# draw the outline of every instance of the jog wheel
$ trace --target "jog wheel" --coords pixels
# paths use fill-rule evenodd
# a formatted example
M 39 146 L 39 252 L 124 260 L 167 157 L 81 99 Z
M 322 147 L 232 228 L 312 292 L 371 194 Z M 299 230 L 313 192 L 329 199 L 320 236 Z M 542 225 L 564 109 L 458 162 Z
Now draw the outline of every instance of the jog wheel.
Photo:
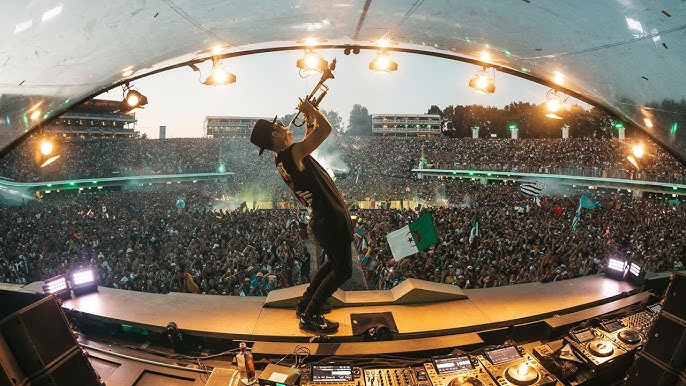
M 509 367 L 505 372 L 505 378 L 510 382 L 516 385 L 526 386 L 535 384 L 540 378 L 538 371 L 534 368 L 523 362 L 522 364 Z
M 605 357 L 609 356 L 613 354 L 614 350 L 613 344 L 609 341 L 605 340 L 596 340 L 588 343 L 588 349 L 594 356 L 601 357 Z
M 477 379 L 473 377 L 458 377 L 451 380 L 448 386 L 484 386 L 484 383 L 478 379 Z
M 624 329 L 618 333 L 618 337 L 622 342 L 630 344 L 636 344 L 640 342 L 641 338 L 640 334 L 636 331 L 632 329 Z

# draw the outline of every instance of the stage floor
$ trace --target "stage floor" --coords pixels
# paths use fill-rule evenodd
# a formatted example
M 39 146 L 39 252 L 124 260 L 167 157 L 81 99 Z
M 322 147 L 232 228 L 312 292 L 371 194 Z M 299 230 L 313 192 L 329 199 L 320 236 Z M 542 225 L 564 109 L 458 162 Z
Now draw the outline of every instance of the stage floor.
M 425 337 L 465 333 L 525 323 L 584 309 L 613 301 L 635 293 L 635 287 L 628 283 L 597 275 L 550 283 L 534 283 L 484 289 L 465 290 L 468 299 L 420 304 L 360 306 L 335 308 L 327 317 L 340 323 L 339 331 L 333 336 L 344 339 L 353 336 L 350 314 L 392 312 L 400 336 Z M 73 310 L 104 321 L 115 322 L 124 321 L 128 324 L 155 330 L 163 330 L 169 322 L 174 321 L 180 329 L 210 336 L 219 336 L 234 339 L 287 341 L 305 338 L 310 335 L 300 331 L 294 309 L 264 307 L 266 297 L 239 297 L 177 293 L 153 294 L 100 287 L 98 292 L 80 296 L 64 301 L 63 308 L 68 311 Z M 0 283 L 0 289 L 41 292 L 42 282 L 22 286 Z

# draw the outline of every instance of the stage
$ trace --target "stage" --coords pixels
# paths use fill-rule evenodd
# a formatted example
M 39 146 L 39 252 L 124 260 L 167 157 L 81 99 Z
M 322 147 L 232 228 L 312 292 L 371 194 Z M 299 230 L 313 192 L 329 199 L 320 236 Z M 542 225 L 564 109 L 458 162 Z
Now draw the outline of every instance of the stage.
M 350 314 L 359 314 L 391 312 L 399 333 L 393 335 L 394 340 L 420 340 L 420 347 L 456 346 L 458 342 L 468 345 L 482 343 L 477 333 L 528 324 L 605 305 L 597 312 L 607 312 L 618 305 L 612 303 L 636 294 L 637 288 L 628 283 L 596 275 L 549 283 L 533 283 L 483 289 L 461 290 L 455 286 L 411 280 L 405 284 L 408 289 L 399 299 L 391 295 L 391 291 L 356 291 L 352 293 L 339 290 L 329 302 L 335 306 L 327 318 L 340 322 L 339 331 L 331 336 L 331 342 L 361 342 L 361 338 L 353 334 Z M 282 306 L 294 303 L 305 287 L 301 286 L 271 292 L 269 297 L 242 297 L 177 293 L 155 294 L 99 287 L 99 291 L 65 300 L 62 306 L 66 313 L 106 323 L 124 323 L 130 326 L 160 332 L 173 320 L 185 334 L 255 342 L 287 343 L 306 342 L 312 335 L 299 330 L 294 308 Z M 24 286 L 0 284 L 0 289 L 22 292 L 41 292 L 42 281 Z M 352 305 L 345 304 L 341 299 L 354 300 Z M 432 298 L 455 299 L 435 302 Z M 267 302 L 280 296 L 282 301 Z M 429 284 L 421 291 L 417 288 Z

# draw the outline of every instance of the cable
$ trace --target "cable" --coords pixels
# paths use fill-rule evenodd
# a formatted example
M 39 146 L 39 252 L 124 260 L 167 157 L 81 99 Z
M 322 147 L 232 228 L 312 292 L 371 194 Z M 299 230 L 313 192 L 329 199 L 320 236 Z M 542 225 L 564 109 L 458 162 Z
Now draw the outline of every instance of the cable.
M 189 371 L 198 373 L 203 372 L 202 370 L 169 364 L 150 360 L 139 358 L 134 357 L 127 355 L 115 352 L 106 350 L 96 347 L 85 344 L 79 344 L 81 347 L 108 355 L 109 355 L 133 361 L 164 367 L 179 370 Z
M 399 21 L 397 25 L 385 33 L 381 38 L 382 40 L 391 34 L 401 26 L 419 7 L 423 4 L 424 0 L 416 0 L 400 21 Z
M 207 368 L 198 357 L 197 362 L 200 368 L 204 370 L 206 376 L 207 375 L 208 377 L 208 381 L 210 373 Z M 200 374 L 200 379 L 205 385 L 207 382 L 207 381 L 203 379 L 203 374 Z
M 185 11 L 171 0 L 161 0 L 166 4 L 174 11 L 183 18 L 191 24 L 203 32 L 223 42 L 232 47 L 235 46 L 229 42 L 216 34 L 209 29 L 205 27 L 199 22 L 195 20 Z

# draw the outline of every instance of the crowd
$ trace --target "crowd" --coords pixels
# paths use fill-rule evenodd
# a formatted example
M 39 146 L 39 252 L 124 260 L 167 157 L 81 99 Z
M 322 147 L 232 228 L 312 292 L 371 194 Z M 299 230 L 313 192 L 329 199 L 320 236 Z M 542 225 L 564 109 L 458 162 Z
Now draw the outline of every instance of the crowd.
M 632 170 L 626 159 L 626 142 L 604 139 L 537 140 L 355 137 L 332 136 L 314 156 L 336 176 L 336 182 L 346 199 L 386 201 L 408 199 L 430 205 L 420 208 L 357 210 L 356 248 L 369 288 L 387 289 L 409 277 L 476 288 L 565 279 L 601 272 L 606 257 L 616 254 L 633 258 L 654 272 L 683 267 L 686 249 L 686 207 L 661 196 L 636 197 L 615 191 L 581 191 L 559 187 L 538 206 L 520 192 L 517 184 L 496 182 L 484 185 L 476 181 L 419 177 L 409 172 L 424 157 L 427 167 L 465 169 L 476 167 L 488 170 L 534 170 L 543 174 L 559 167 L 611 172 Z M 85 266 L 97 267 L 101 286 L 160 293 L 183 291 L 243 296 L 266 295 L 270 290 L 306 283 L 317 261 L 302 225 L 307 223 L 299 209 L 248 210 L 247 204 L 226 208 L 224 199 L 259 201 L 295 201 L 275 170 L 272 156 L 258 157 L 256 149 L 245 139 L 195 139 L 155 140 L 143 139 L 63 140 L 60 160 L 42 169 L 35 164 L 32 138 L 0 160 L 0 176 L 22 181 L 57 180 L 99 176 L 166 174 L 225 171 L 236 173 L 222 182 L 158 187 L 52 194 L 18 207 L 0 207 L 0 282 L 27 284 Z M 413 256 L 395 261 L 386 242 L 386 235 L 418 217 L 423 210 L 431 213 L 440 243 Z M 683 165 L 648 142 L 643 170 L 669 178 L 685 175 Z M 581 194 L 588 194 L 601 203 L 600 208 L 584 211 L 577 231 L 571 231 L 571 222 Z M 476 243 L 468 242 L 471 220 L 477 212 L 481 220 L 481 236 Z M 177 208 L 178 199 L 185 201 L 185 209 Z
M 319 256 L 310 256 L 301 210 L 292 209 L 249 210 L 243 205 L 231 210 L 217 209 L 224 186 L 191 184 L 142 190 L 52 194 L 19 207 L 0 207 L 0 281 L 24 284 L 46 279 L 79 267 L 90 266 L 97 269 L 101 285 L 117 288 L 159 293 L 182 291 L 242 296 L 265 295 L 271 290 L 306 283 Z M 578 204 L 580 192 L 569 190 L 567 194 L 545 197 L 540 208 L 520 192 L 517 184 L 511 182 L 483 185 L 476 181 L 425 179 L 423 183 L 445 192 L 445 205 L 418 209 L 390 209 L 358 210 L 355 249 L 370 289 L 388 289 L 409 277 L 458 285 L 463 288 L 480 288 L 538 281 L 554 281 L 602 272 L 606 257 L 617 254 L 634 259 L 651 271 L 663 271 L 683 267 L 686 248 L 686 207 L 660 196 L 633 198 L 630 194 L 597 190 L 585 192 L 601 203 L 598 209 L 584 210 L 577 231 L 571 229 L 572 218 Z M 438 244 L 413 256 L 395 261 L 386 242 L 386 235 L 418 217 L 425 210 L 431 214 L 439 239 Z M 480 218 L 481 235 L 474 243 L 469 242 L 471 220 L 477 212 Z M 184 272 L 191 276 L 198 288 L 188 287 Z M 180 198 L 186 202 L 182 211 L 175 205 Z
M 379 197 L 397 194 L 394 188 L 398 180 L 406 179 L 409 170 L 418 166 L 423 153 L 428 167 L 448 169 L 471 169 L 544 173 L 589 172 L 602 176 L 642 179 L 644 175 L 661 180 L 686 179 L 686 168 L 677 160 L 652 142 L 644 141 L 646 155 L 638 161 L 640 171 L 626 159 L 634 142 L 613 139 L 578 138 L 566 139 L 507 139 L 356 137 L 340 135 L 331 138 L 319 152 L 320 159 L 325 159 L 332 171 L 356 181 L 348 184 L 347 190 L 351 198 L 360 198 L 373 192 Z M 257 158 L 253 147 L 245 137 L 229 139 L 195 138 L 160 139 L 88 139 L 68 138 L 59 142 L 61 158 L 42 168 L 34 161 L 38 138 L 30 138 L 0 160 L 0 176 L 18 181 L 29 182 L 64 180 L 81 178 L 160 174 L 203 173 L 223 170 L 236 173 L 237 185 L 249 185 L 258 176 L 276 176 L 269 156 Z M 256 191 L 264 195 L 271 195 L 275 186 L 257 186 Z M 376 182 L 380 178 L 385 179 L 380 187 Z M 371 181 L 373 189 L 363 184 Z
M 572 220 L 580 198 L 580 192 L 544 198 L 541 207 L 537 206 L 519 191 L 518 184 L 497 183 L 484 186 L 475 182 L 460 181 L 451 183 L 445 188 L 463 199 L 448 205 L 423 209 L 430 211 L 439 239 L 438 244 L 413 256 L 396 261 L 392 258 L 384 236 L 417 218 L 420 213 L 412 210 L 398 211 L 394 210 L 362 211 L 360 229 L 369 248 L 362 258 L 370 288 L 389 289 L 408 277 L 458 285 L 462 288 L 481 288 L 539 281 L 546 282 L 583 276 L 603 272 L 607 257 L 615 255 L 633 259 L 650 271 L 657 272 L 682 268 L 685 261 L 686 246 L 679 241 L 686 235 L 686 209 L 662 197 L 633 198 L 630 194 L 613 191 L 588 191 L 601 205 L 597 209 L 583 211 L 576 231 L 572 231 Z M 470 243 L 471 219 L 479 213 L 481 236 Z
M 212 210 L 218 191 L 209 187 L 201 188 L 194 186 L 190 188 L 118 192 L 110 191 L 46 196 L 43 200 L 16 207 L 0 207 L 0 255 L 7 257 L 0 261 L 0 281 L 24 284 L 49 278 L 76 268 L 97 267 L 101 285 L 117 288 L 160 293 L 185 290 L 181 267 L 186 267 L 202 293 L 234 295 L 264 295 L 272 289 L 285 287 L 306 282 L 309 277 L 309 258 L 300 235 L 299 212 L 290 210 L 248 211 L 243 208 L 234 210 Z M 187 204 L 180 211 L 175 204 L 180 198 Z

